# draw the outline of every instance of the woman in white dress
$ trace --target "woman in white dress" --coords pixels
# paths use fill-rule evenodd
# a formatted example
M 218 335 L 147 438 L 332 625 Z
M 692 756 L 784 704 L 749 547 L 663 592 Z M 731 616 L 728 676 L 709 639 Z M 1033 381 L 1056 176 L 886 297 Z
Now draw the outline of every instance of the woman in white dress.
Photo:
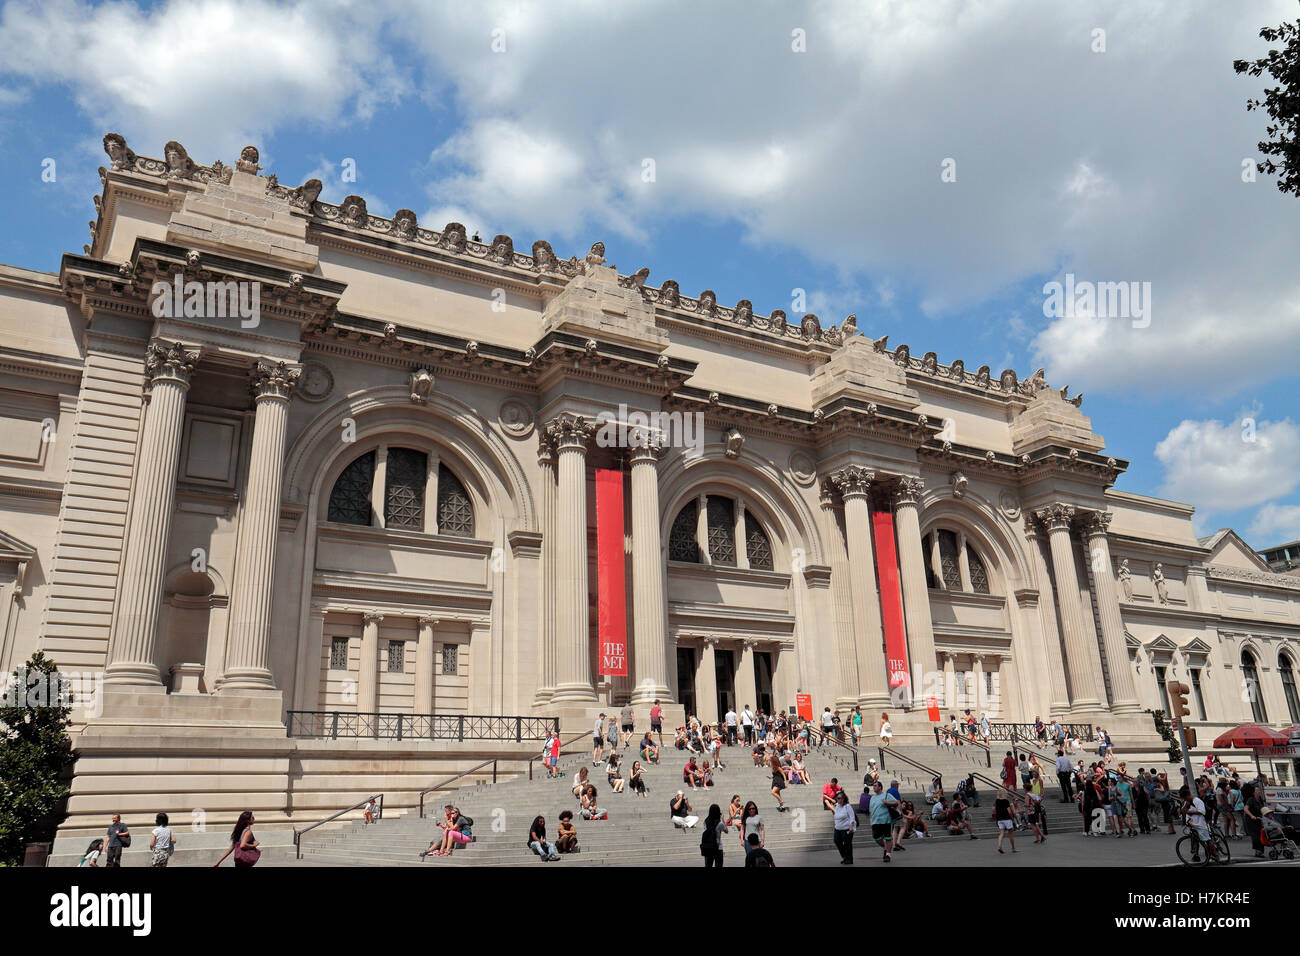
M 882 746 L 889 747 L 891 742 L 893 734 L 891 725 L 889 721 L 887 713 L 882 713 L 879 733 Z

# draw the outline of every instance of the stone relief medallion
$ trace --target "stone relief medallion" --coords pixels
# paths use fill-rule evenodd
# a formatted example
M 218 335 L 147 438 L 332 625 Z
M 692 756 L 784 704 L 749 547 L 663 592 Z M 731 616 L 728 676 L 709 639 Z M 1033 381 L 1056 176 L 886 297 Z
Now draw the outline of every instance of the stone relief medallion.
M 1002 512 L 1008 519 L 1015 520 L 1020 517 L 1020 504 L 1018 500 L 1014 495 L 1007 491 L 1003 491 L 999 497 L 999 506 Z
M 297 395 L 305 401 L 314 402 L 320 402 L 326 399 L 334 389 L 334 377 L 328 368 L 321 363 L 313 361 L 303 363 L 303 369 L 297 384 Z
M 531 409 L 522 401 L 518 399 L 508 399 L 501 404 L 499 411 L 499 422 L 504 431 L 512 437 L 521 438 L 527 437 L 533 431 L 534 419 Z
M 788 465 L 793 480 L 800 485 L 808 486 L 812 485 L 816 478 L 816 467 L 812 458 L 803 451 L 796 451 L 791 454 Z

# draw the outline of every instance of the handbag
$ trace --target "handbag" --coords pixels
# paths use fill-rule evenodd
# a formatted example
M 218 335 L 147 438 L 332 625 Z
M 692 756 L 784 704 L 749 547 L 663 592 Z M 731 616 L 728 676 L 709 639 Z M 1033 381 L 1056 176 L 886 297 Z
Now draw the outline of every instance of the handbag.
M 260 848 L 249 846 L 247 847 L 241 846 L 235 850 L 234 858 L 236 862 L 246 865 L 251 866 L 256 864 L 260 858 Z

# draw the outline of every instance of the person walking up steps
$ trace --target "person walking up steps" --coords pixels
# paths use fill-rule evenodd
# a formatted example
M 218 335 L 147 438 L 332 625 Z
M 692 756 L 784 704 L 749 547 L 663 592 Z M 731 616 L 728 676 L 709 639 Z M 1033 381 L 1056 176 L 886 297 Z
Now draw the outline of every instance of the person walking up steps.
M 711 804 L 704 823 L 704 831 L 701 838 L 701 853 L 704 858 L 706 868 L 723 867 L 723 837 L 727 828 L 721 809 L 718 804 Z
M 853 865 L 853 850 L 852 845 L 853 837 L 856 827 L 856 815 L 846 793 L 842 789 L 837 792 L 834 819 L 834 842 L 841 855 L 841 864 Z
M 745 704 L 740 715 L 741 724 L 744 735 L 744 741 L 746 746 L 752 746 L 754 742 L 754 728 L 755 716 L 751 710 L 749 704 Z
M 620 720 L 621 742 L 622 749 L 627 749 L 630 745 L 631 740 L 634 733 L 635 725 L 635 719 L 633 709 L 629 703 L 624 705 L 620 712 Z
M 774 749 L 769 759 L 769 767 L 771 774 L 771 792 L 778 804 L 778 812 L 783 812 L 787 810 L 781 794 L 786 785 L 786 779 L 779 758 Z
M 1012 852 L 1016 853 L 1014 838 L 1015 819 L 1011 801 L 1007 789 L 999 788 L 995 802 L 992 817 L 996 822 L 998 829 L 997 851 L 1001 854 L 1005 852 L 1002 848 L 1004 837 L 1009 838 Z
M 893 822 L 883 785 L 877 781 L 872 788 L 872 795 L 870 803 L 870 816 L 873 840 L 884 850 L 883 862 L 891 862 Z
M 592 766 L 600 766 L 604 753 L 605 714 L 601 713 L 595 721 L 593 732 L 593 741 Z
M 650 711 L 650 731 L 658 735 L 659 745 L 661 749 L 663 745 L 662 720 L 662 708 L 659 700 L 656 699 Z
M 1055 765 L 1062 793 L 1061 803 L 1073 802 L 1073 791 L 1071 783 L 1072 767 L 1070 760 L 1065 754 L 1063 748 L 1058 747 Z

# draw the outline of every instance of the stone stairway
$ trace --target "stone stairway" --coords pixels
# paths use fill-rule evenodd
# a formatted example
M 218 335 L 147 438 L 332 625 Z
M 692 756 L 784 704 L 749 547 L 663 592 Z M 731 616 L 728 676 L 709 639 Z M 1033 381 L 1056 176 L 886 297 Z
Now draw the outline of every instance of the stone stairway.
M 770 772 L 755 767 L 748 750 L 740 746 L 722 751 L 726 767 L 715 775 L 717 785 L 710 791 L 693 792 L 680 781 L 686 758 L 682 752 L 665 748 L 662 765 L 646 769 L 647 797 L 611 792 L 601 768 L 592 767 L 589 753 L 562 757 L 563 779 L 523 778 L 471 786 L 430 796 L 425 820 L 413 812 L 368 826 L 355 822 L 331 831 L 317 831 L 304 838 L 302 865 L 399 866 L 519 865 L 541 861 L 524 846 L 527 828 L 538 813 L 545 817 L 549 837 L 556 835 L 560 810 L 574 809 L 581 853 L 561 857 L 565 865 L 701 864 L 699 828 L 683 830 L 671 824 L 668 803 L 678 789 L 685 789 L 693 814 L 704 819 L 712 802 L 725 809 L 733 793 L 758 804 L 766 829 L 766 846 L 780 862 L 783 852 L 831 848 L 831 815 L 821 808 L 821 786 L 835 776 L 856 803 L 862 791 L 862 772 L 852 770 L 852 754 L 841 748 L 822 748 L 806 760 L 813 784 L 788 786 L 783 795 L 790 812 L 778 812 L 770 790 Z M 441 831 L 435 824 L 448 802 L 473 819 L 476 842 L 445 857 L 419 858 L 419 854 Z M 589 821 L 576 817 L 577 803 L 570 788 L 578 768 L 585 765 L 590 771 L 610 820 Z M 928 773 L 897 760 L 889 763 L 883 779 L 898 779 L 905 798 L 913 800 L 922 814 L 929 814 L 921 795 Z M 906 848 L 941 854 L 945 841 L 970 839 L 942 834 L 930 840 L 910 839 Z M 987 804 L 971 816 L 976 833 L 990 838 L 995 832 Z M 739 834 L 734 830 L 723 845 L 733 862 L 741 857 Z M 871 854 L 869 828 L 854 841 L 863 853 Z M 637 752 L 624 751 L 625 764 L 629 767 Z M 864 771 L 870 749 L 864 748 L 860 761 Z M 915 761 L 926 763 L 921 753 L 910 753 Z M 859 817 L 860 826 L 870 825 L 866 817 Z

